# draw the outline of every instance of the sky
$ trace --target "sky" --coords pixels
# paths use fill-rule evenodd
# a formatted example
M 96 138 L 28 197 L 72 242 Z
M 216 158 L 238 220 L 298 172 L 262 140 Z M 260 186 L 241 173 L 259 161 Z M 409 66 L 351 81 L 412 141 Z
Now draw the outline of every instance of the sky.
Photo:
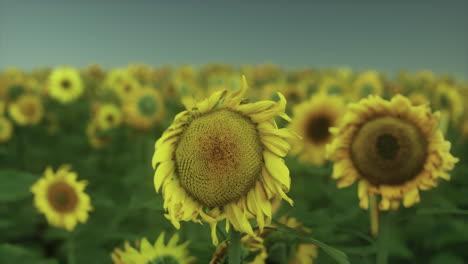
M 65 65 L 83 67 L 91 63 L 99 63 L 107 67 L 119 67 L 136 61 L 156 66 L 190 64 L 198 65 L 215 62 L 230 63 L 234 65 L 274 63 L 289 69 L 308 67 L 334 67 L 347 66 L 357 70 L 373 69 L 392 74 L 400 70 L 416 71 L 426 68 L 437 73 L 449 73 L 468 81 L 468 0 L 358 1 L 257 1 L 185 0 L 161 1 L 137 0 L 133 1 L 87 0 L 82 1 L 48 0 L 0 0 L 0 69 L 9 66 L 17 66 L 28 70 L 35 67 Z

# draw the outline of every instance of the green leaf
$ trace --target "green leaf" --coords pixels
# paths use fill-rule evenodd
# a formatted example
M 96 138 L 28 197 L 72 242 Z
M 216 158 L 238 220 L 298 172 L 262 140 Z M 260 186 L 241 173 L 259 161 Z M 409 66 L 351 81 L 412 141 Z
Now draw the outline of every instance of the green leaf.
M 302 242 L 314 244 L 320 248 L 338 263 L 341 264 L 350 264 L 349 260 L 346 254 L 343 252 L 324 243 L 320 241 L 310 237 L 306 234 L 300 232 L 295 229 L 289 227 L 275 220 L 274 219 L 274 223 L 279 226 L 278 230 L 284 232 L 295 235 L 296 236 L 301 239 Z
M 37 177 L 32 174 L 24 172 L 13 170 L 0 170 L 0 182 L 2 183 L 0 186 L 0 202 L 8 202 L 20 200 L 25 198 L 31 195 L 30 188 L 32 184 L 36 181 Z

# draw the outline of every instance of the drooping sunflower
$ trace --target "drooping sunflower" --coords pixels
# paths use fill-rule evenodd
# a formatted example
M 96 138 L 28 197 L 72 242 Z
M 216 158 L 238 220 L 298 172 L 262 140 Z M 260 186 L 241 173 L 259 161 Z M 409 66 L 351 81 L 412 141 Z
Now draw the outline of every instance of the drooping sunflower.
M 13 135 L 13 126 L 10 120 L 9 120 L 5 117 L 1 115 L 0 116 L 0 143 L 6 142 L 10 140 Z
M 79 72 L 74 68 L 65 66 L 54 69 L 50 74 L 48 80 L 48 87 L 50 96 L 55 99 L 62 103 L 66 104 L 71 102 L 75 100 L 81 96 L 84 90 L 82 79 Z
M 179 238 L 178 234 L 175 234 L 169 241 L 167 245 L 165 245 L 164 233 L 159 235 L 159 236 L 153 246 L 146 238 L 142 239 L 138 247 L 134 248 L 128 243 L 125 244 L 124 250 L 116 249 L 111 255 L 114 264 L 149 264 L 158 263 L 165 264 L 163 263 L 172 264 L 192 264 L 196 259 L 190 255 L 187 249 L 189 243 L 188 241 L 182 244 L 177 245 Z
M 44 112 L 43 106 L 41 100 L 39 96 L 32 94 L 24 94 L 18 98 L 15 102 L 12 102 L 9 106 L 9 113 L 12 118 L 17 124 L 21 126 L 38 124 L 42 119 Z
M 381 195 L 380 210 L 397 209 L 401 202 L 407 208 L 419 202 L 419 190 L 427 190 L 437 186 L 439 177 L 449 181 L 450 175 L 446 172 L 452 169 L 458 160 L 450 154 L 450 143 L 444 140 L 443 136 L 438 128 L 440 112 L 432 113 L 428 105 L 412 106 L 410 101 L 404 96 L 398 95 L 387 101 L 377 96 L 371 96 L 349 106 L 348 110 L 339 126 L 330 130 L 335 137 L 328 149 L 331 159 L 335 162 L 332 177 L 338 180 L 337 184 L 339 188 L 346 187 L 359 180 L 358 193 L 361 207 L 367 209 L 369 205 L 368 195 Z
M 294 133 L 285 128 L 278 129 L 274 120 L 277 115 L 289 121 L 291 119 L 285 114 L 286 100 L 279 92 L 279 102 L 269 101 L 250 103 L 242 97 L 248 88 L 245 79 L 242 88 L 234 92 L 218 91 L 192 108 L 178 114 L 171 125 L 156 143 L 152 166 L 155 168 L 154 183 L 157 193 L 162 188 L 164 207 L 167 211 L 166 216 L 176 228 L 180 228 L 180 221 L 208 222 L 210 224 L 213 243 L 217 244 L 216 228 L 217 222 L 226 219 L 226 230 L 232 225 L 238 231 L 254 235 L 249 219 L 256 218 L 260 230 L 271 221 L 271 198 L 279 196 L 292 204 L 292 200 L 285 194 L 289 191 L 290 183 L 289 171 L 282 158 L 291 148 L 285 139 L 295 137 Z
M 263 243 L 263 239 L 257 236 L 256 237 L 246 234 L 241 239 L 241 259 L 242 259 L 241 263 L 246 264 L 264 264 L 268 256 L 265 247 Z M 212 258 L 209 264 L 228 264 L 228 245 L 227 241 L 223 241 L 216 249 Z
M 97 125 L 98 128 L 102 130 L 106 130 L 117 127 L 121 124 L 122 120 L 122 115 L 121 111 L 117 105 L 108 103 L 107 104 L 99 105 L 97 108 L 97 112 L 95 118 Z
M 129 98 L 124 103 L 123 109 L 124 113 L 124 119 L 125 123 L 129 125 L 138 129 L 145 130 L 151 128 L 154 124 L 162 119 L 165 113 L 164 101 L 158 91 L 149 87 L 140 89 L 136 92 Z
M 298 155 L 302 162 L 310 163 L 316 165 L 321 165 L 325 162 L 326 145 L 331 142 L 332 138 L 329 128 L 337 125 L 345 112 L 345 104 L 342 97 L 330 95 L 324 93 L 320 93 L 313 96 L 308 100 L 293 108 L 293 118 L 289 126 L 292 130 L 298 133 L 303 138 L 291 140 L 292 147 L 291 154 Z
M 92 209 L 90 198 L 84 191 L 87 181 L 77 181 L 77 174 L 71 171 L 69 166 L 63 164 L 55 173 L 50 166 L 45 171 L 44 176 L 35 183 L 31 188 L 34 195 L 34 203 L 39 212 L 45 215 L 50 225 L 58 227 L 62 227 L 69 231 L 73 230 L 78 222 L 84 223 L 87 221 L 89 213 Z

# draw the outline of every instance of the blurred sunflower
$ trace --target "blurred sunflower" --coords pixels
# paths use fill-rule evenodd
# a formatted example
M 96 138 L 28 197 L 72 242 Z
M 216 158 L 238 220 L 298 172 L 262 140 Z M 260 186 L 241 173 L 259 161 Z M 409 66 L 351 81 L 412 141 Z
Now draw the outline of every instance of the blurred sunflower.
M 411 102 L 413 106 L 428 105 L 430 104 L 430 100 L 429 99 L 424 93 L 418 92 L 412 92 L 408 97 L 408 98 Z
M 342 81 L 337 79 L 337 78 L 329 76 L 325 76 L 320 82 L 318 88 L 318 92 L 321 93 L 325 93 L 331 95 L 339 95 L 343 96 L 348 94 L 349 92 L 348 85 Z
M 182 244 L 178 245 L 179 237 L 176 233 L 169 241 L 167 245 L 165 245 L 164 233 L 159 235 L 159 236 L 153 246 L 145 237 L 137 243 L 138 247 L 132 248 L 128 242 L 126 243 L 123 251 L 117 248 L 111 255 L 114 264 L 166 264 L 190 264 L 194 262 L 195 258 L 189 255 L 187 248 L 189 243 L 188 241 Z
M 460 122 L 464 110 L 463 101 L 463 96 L 459 93 L 457 89 L 450 85 L 443 83 L 439 83 L 436 88 L 434 102 L 434 107 L 442 112 L 442 118 L 447 118 L 456 125 Z
M 340 125 L 330 130 L 336 136 L 329 147 L 330 158 L 335 161 L 332 178 L 337 179 L 339 188 L 346 187 L 359 180 L 358 193 L 361 208 L 368 208 L 368 195 L 381 194 L 380 210 L 397 209 L 401 202 L 408 208 L 419 201 L 419 190 L 427 190 L 437 186 L 439 177 L 449 181 L 450 175 L 446 172 L 452 169 L 458 160 L 450 154 L 450 143 L 444 140 L 442 133 L 438 129 L 440 113 L 432 113 L 427 105 L 412 106 L 410 101 L 404 96 L 398 95 L 388 101 L 376 96 L 370 96 L 356 104 L 351 104 Z
M 65 66 L 54 69 L 49 76 L 48 83 L 48 87 L 50 96 L 55 99 L 64 104 L 69 103 L 75 100 L 81 96 L 84 90 L 82 80 L 79 73 L 75 68 Z
M 255 237 L 247 234 L 241 238 L 241 259 L 242 259 L 241 263 L 246 264 L 266 264 L 267 254 L 266 249 L 263 243 L 263 239 L 259 237 Z M 217 247 L 211 260 L 208 264 L 228 264 L 228 244 L 226 240 Z
M 112 87 L 121 101 L 125 101 L 127 98 L 132 96 L 136 94 L 141 88 L 141 87 L 139 83 L 135 78 L 128 76 L 127 76 L 120 81 L 115 83 L 116 84 Z
M 293 118 L 289 126 L 292 130 L 298 133 L 303 139 L 295 139 L 291 140 L 292 147 L 291 154 L 298 155 L 301 161 L 317 165 L 322 165 L 325 160 L 326 145 L 332 140 L 332 136 L 328 129 L 337 125 L 345 111 L 345 105 L 344 101 L 341 97 L 329 95 L 325 93 L 321 93 L 312 96 L 309 100 L 300 104 L 293 108 Z
M 380 77 L 378 72 L 374 71 L 367 71 L 359 74 L 355 80 L 352 85 L 356 98 L 361 98 L 365 97 L 369 95 L 382 95 L 384 90 L 383 84 Z
M 112 141 L 112 138 L 108 136 L 99 134 L 100 130 L 98 126 L 98 123 L 93 121 L 88 124 L 88 125 L 86 129 L 86 133 L 88 137 L 89 142 L 92 147 L 96 149 L 100 149 L 101 148 Z
M 45 215 L 49 223 L 53 226 L 62 227 L 69 231 L 73 230 L 78 222 L 84 223 L 87 221 L 89 212 L 92 208 L 89 197 L 84 191 L 87 181 L 77 181 L 77 173 L 71 172 L 69 166 L 63 165 L 54 173 L 50 166 L 46 169 L 43 177 L 36 182 L 31 188 L 34 195 L 34 203 L 39 212 Z
M 285 114 L 286 100 L 279 92 L 279 102 L 265 101 L 250 103 L 242 97 L 248 88 L 245 79 L 243 87 L 235 92 L 218 91 L 192 108 L 178 114 L 171 125 L 156 143 L 153 164 L 155 170 L 154 183 L 157 193 L 162 188 L 164 207 L 167 211 L 166 216 L 176 228 L 180 228 L 180 221 L 209 222 L 213 243 L 217 244 L 216 228 L 217 222 L 226 219 L 226 230 L 232 224 L 235 230 L 254 235 L 249 219 L 256 218 L 260 230 L 271 221 L 271 198 L 280 196 L 292 205 L 292 200 L 285 194 L 289 191 L 290 183 L 289 171 L 282 158 L 291 148 L 285 139 L 296 136 L 286 128 L 278 129 L 274 120 L 277 115 L 289 121 L 291 119 Z
M 97 111 L 95 119 L 97 123 L 97 127 L 102 130 L 108 130 L 112 128 L 118 127 L 121 124 L 122 120 L 122 115 L 121 111 L 117 105 L 108 103 L 108 104 L 99 105 Z
M 44 112 L 43 106 L 41 100 L 39 96 L 32 94 L 25 94 L 21 96 L 15 101 L 9 104 L 9 113 L 11 117 L 17 124 L 22 126 L 29 125 L 34 125 L 39 123 L 42 119 Z
M 6 142 L 10 140 L 13 135 L 13 126 L 10 120 L 9 120 L 5 117 L 1 115 L 0 116 L 0 143 Z
M 129 98 L 125 101 L 123 107 L 125 123 L 129 125 L 138 129 L 144 130 L 148 129 L 163 118 L 165 111 L 164 102 L 159 92 L 151 88 L 147 87 L 137 91 Z

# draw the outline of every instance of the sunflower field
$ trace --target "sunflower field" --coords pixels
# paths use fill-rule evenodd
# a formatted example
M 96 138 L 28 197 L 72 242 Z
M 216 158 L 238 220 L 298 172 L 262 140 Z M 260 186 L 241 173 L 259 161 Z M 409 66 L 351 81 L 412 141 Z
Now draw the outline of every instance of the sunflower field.
M 37 69 L 27 72 L 13 66 L 0 72 L 0 264 L 27 263 L 52 264 L 58 263 L 173 264 L 241 264 L 405 263 L 454 264 L 468 263 L 468 106 L 468 83 L 448 75 L 438 75 L 426 70 L 411 73 L 402 71 L 393 77 L 373 70 L 357 72 L 347 68 L 287 70 L 272 64 L 237 67 L 221 64 L 152 67 L 141 63 L 108 70 L 96 64 L 80 69 L 68 66 Z

